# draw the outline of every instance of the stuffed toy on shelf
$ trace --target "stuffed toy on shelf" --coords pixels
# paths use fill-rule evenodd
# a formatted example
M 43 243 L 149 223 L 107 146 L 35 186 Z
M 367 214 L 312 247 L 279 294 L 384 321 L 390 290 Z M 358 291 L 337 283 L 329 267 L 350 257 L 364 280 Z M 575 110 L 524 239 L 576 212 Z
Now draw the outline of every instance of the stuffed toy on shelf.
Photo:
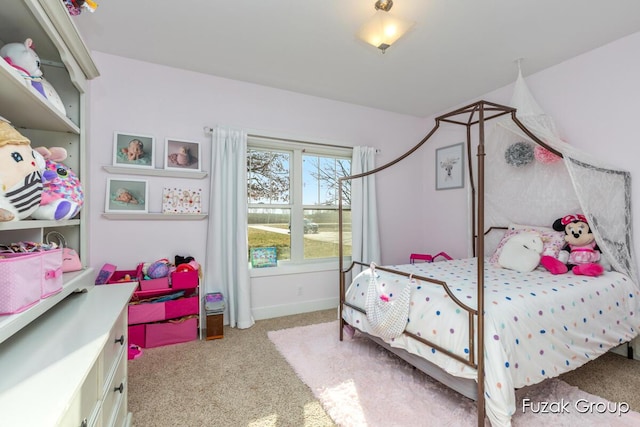
M 44 98 L 50 102 L 52 106 L 62 114 L 66 115 L 66 109 L 62 101 L 53 86 L 43 77 L 43 73 L 40 68 L 41 62 L 39 57 L 35 51 L 32 39 L 28 38 L 24 42 L 6 43 L 0 50 L 0 55 L 24 80 L 26 84 L 29 84 L 41 94 Z
M 42 163 L 32 148 L 30 140 L 21 134 L 7 121 L 0 117 L 0 221 L 15 221 L 27 218 L 39 207 L 43 188 L 41 174 Z
M 44 159 L 44 165 L 42 173 L 43 191 L 40 205 L 31 215 L 32 218 L 46 220 L 63 220 L 72 218 L 79 212 L 83 205 L 84 199 L 83 188 L 79 179 L 75 172 L 61 162 L 67 158 L 67 150 L 61 147 L 38 147 L 34 150 Z
M 565 245 L 560 252 L 557 259 L 550 256 L 543 256 L 540 261 L 541 265 L 553 274 L 562 274 L 567 273 L 570 269 L 575 275 L 598 276 L 603 274 L 604 268 L 601 263 L 602 255 L 597 243 L 585 216 L 581 214 L 570 214 L 556 220 L 553 225 L 553 229 L 557 231 L 563 231 L 565 234 Z

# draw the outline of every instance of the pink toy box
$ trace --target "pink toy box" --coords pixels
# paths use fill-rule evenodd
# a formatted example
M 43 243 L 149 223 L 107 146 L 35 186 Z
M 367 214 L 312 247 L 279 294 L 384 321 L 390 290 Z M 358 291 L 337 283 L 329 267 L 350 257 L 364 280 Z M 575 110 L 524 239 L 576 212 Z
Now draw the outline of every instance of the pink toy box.
M 165 289 L 169 289 L 169 277 L 161 277 L 163 278 L 151 279 L 146 279 L 140 280 L 139 285 L 140 290 L 145 291 L 160 290 Z
M 0 261 L 0 315 L 18 313 L 23 311 L 35 304 L 42 298 L 46 298 L 61 291 L 63 283 L 62 262 L 62 249 L 56 249 L 47 251 L 27 253 L 10 253 L 2 254 Z
M 190 289 L 198 287 L 199 283 L 198 272 L 197 270 L 188 271 L 180 272 L 175 271 L 171 273 L 171 287 L 174 289 Z
M 155 323 L 128 326 L 129 342 L 140 346 L 144 348 L 149 348 L 192 341 L 197 339 L 197 318 L 191 317 L 192 318 L 179 319 Z
M 185 342 L 192 341 L 197 339 L 197 318 L 186 318 L 188 319 L 146 324 L 146 330 L 145 347 L 149 348 Z
M 140 281 L 142 269 L 142 264 L 139 264 L 135 270 L 115 270 L 107 280 L 106 284 L 115 284 L 120 283 Z
M 132 304 L 128 305 L 128 321 L 129 325 L 153 322 L 176 318 L 199 313 L 199 299 L 197 295 L 190 297 L 183 298 L 161 302 L 155 302 Z

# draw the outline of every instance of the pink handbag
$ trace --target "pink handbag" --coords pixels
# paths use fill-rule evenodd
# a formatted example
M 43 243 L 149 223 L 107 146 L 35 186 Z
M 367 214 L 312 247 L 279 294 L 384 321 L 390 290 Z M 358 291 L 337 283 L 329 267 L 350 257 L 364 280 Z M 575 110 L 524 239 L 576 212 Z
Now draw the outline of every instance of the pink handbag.
M 63 250 L 62 270 L 64 272 L 80 271 L 83 267 L 78 254 L 75 250 L 66 246 L 66 241 L 64 237 L 61 233 L 54 231 L 50 231 L 45 237 L 46 243 L 55 243 Z
M 83 267 L 78 254 L 74 249 L 65 247 L 63 249 L 63 254 L 62 271 L 67 272 L 78 271 L 82 269 Z

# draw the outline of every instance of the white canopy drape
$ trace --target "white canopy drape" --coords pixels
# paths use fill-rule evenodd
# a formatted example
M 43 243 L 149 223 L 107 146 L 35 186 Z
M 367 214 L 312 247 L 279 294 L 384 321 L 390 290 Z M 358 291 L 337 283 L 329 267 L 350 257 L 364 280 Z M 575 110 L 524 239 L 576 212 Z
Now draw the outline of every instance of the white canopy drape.
M 560 138 L 553 121 L 539 106 L 530 92 L 520 71 L 515 85 L 511 105 L 517 109 L 516 116 L 535 136 L 563 155 L 563 160 L 552 162 L 539 160 L 542 156 L 535 156 L 530 162 L 517 165 L 507 160 L 506 151 L 518 142 L 532 143 L 532 139 L 509 118 L 499 119 L 486 142 L 487 157 L 491 162 L 487 168 L 485 193 L 486 197 L 485 226 L 503 226 L 514 223 L 544 226 L 550 227 L 555 219 L 574 213 L 582 213 L 586 216 L 599 247 L 614 270 L 627 274 L 638 284 L 638 273 L 633 243 L 631 205 L 631 178 L 630 173 L 593 157 Z

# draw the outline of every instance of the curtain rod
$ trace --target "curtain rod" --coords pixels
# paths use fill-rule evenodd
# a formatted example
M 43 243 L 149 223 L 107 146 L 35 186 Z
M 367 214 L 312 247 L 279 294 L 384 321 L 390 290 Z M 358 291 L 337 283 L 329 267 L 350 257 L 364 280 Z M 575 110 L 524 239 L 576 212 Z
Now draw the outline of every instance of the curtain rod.
M 247 136 L 270 140 L 275 141 L 280 141 L 296 143 L 309 144 L 319 146 L 335 148 L 348 149 L 352 149 L 355 147 L 324 143 L 306 141 L 287 138 L 275 137 L 266 136 L 252 133 L 248 133 Z M 204 127 L 205 133 L 213 133 L 213 128 L 211 127 Z M 377 148 L 375 149 L 377 154 L 381 153 L 381 149 Z

